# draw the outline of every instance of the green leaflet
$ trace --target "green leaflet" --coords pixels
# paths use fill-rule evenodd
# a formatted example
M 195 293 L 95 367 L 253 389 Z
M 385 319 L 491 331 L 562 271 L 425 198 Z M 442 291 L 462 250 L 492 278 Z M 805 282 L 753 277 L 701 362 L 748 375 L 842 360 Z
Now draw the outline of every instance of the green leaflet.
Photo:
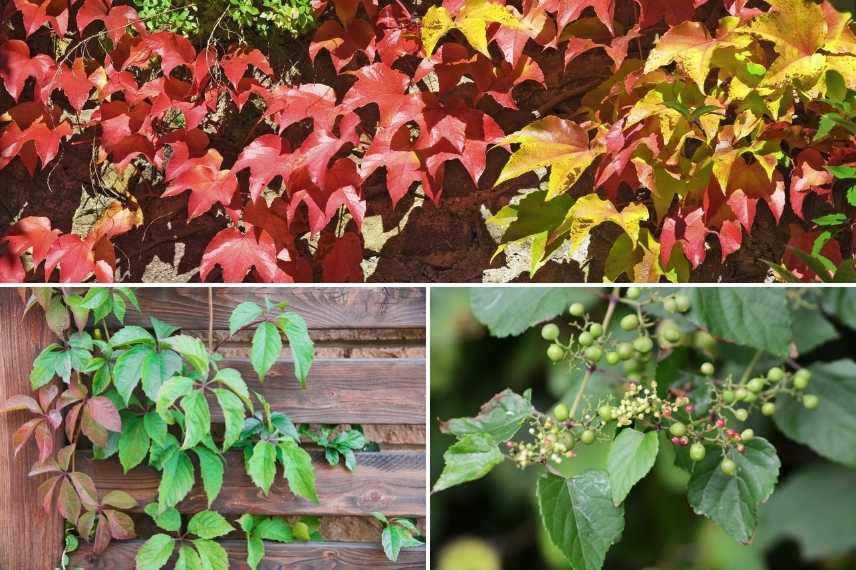
M 218 388 L 213 390 L 218 403 L 224 414 L 225 430 L 223 445 L 223 452 L 227 451 L 239 438 L 242 430 L 245 416 L 244 413 L 244 406 L 240 399 L 231 392 L 227 390 Z
M 263 490 L 266 496 L 272 484 L 276 473 L 276 449 L 274 445 L 267 441 L 263 440 L 256 443 L 253 449 L 252 454 L 247 463 L 247 473 L 251 478 L 254 484 Z
M 277 321 L 281 329 L 287 338 L 294 362 L 294 372 L 302 387 L 306 382 L 314 357 L 314 344 L 309 335 L 307 324 L 303 317 L 293 312 L 284 312 Z
M 180 530 L 181 526 L 181 514 L 173 507 L 166 508 L 163 512 L 159 512 L 158 503 L 148 503 L 143 511 L 152 518 L 159 528 L 171 532 L 176 532 Z
M 139 344 L 147 344 L 154 345 L 155 339 L 147 330 L 139 326 L 133 325 L 128 325 L 114 332 L 109 339 L 110 346 L 115 349 L 130 345 Z
M 445 467 L 434 487 L 432 492 L 437 492 L 459 484 L 479 479 L 488 474 L 494 467 L 502 462 L 504 458 L 496 443 L 490 438 L 480 435 L 467 435 L 448 448 L 444 454 Z
M 733 538 L 745 544 L 752 540 L 758 521 L 758 509 L 771 495 L 778 479 L 780 464 L 775 448 L 762 438 L 757 437 L 745 443 L 745 453 L 731 453 L 730 458 L 739 466 L 735 476 L 726 476 L 719 467 L 722 457 L 716 448 L 709 449 L 705 458 L 694 466 L 688 488 L 688 499 L 695 512 L 711 519 Z
M 248 410 L 252 411 L 253 407 L 248 388 L 245 382 L 237 370 L 230 368 L 226 368 L 218 371 L 214 377 L 212 382 L 217 382 L 222 384 L 239 396 L 246 405 Z
M 210 434 L 211 420 L 210 411 L 207 400 L 204 394 L 201 390 L 193 390 L 181 400 L 181 406 L 185 415 L 185 435 L 182 449 L 189 449 L 194 447 L 201 442 L 204 437 Z
M 197 552 L 190 546 L 182 545 L 179 551 L 179 555 L 174 570 L 202 570 L 203 567 L 201 559 Z
M 272 323 L 264 322 L 258 326 L 252 340 L 251 354 L 250 357 L 251 363 L 261 382 L 264 382 L 265 377 L 279 356 L 282 349 L 282 342 L 279 331 Z
M 217 498 L 222 488 L 225 467 L 222 457 L 208 449 L 202 446 L 196 446 L 193 451 L 198 455 L 201 476 L 209 507 Z
M 315 479 L 311 456 L 304 450 L 298 446 L 296 442 L 287 440 L 279 444 L 279 449 L 282 456 L 286 478 L 293 493 L 315 503 L 319 502 L 316 492 Z
M 777 399 L 777 412 L 774 417 L 776 425 L 790 438 L 809 446 L 819 454 L 833 461 L 852 467 L 856 467 L 856 363 L 851 360 L 839 360 L 834 362 L 814 364 L 810 367 L 812 378 L 806 392 L 817 395 L 821 402 L 816 410 L 806 410 L 799 401 L 785 394 Z
M 246 326 L 260 317 L 263 313 L 262 308 L 257 304 L 253 302 L 243 302 L 236 306 L 232 312 L 229 319 L 229 335 L 234 335 L 240 329 Z
M 176 376 L 164 383 L 159 392 L 156 402 L 156 411 L 167 423 L 171 424 L 172 420 L 169 408 L 181 397 L 185 396 L 193 390 L 194 382 L 191 378 Z
M 125 473 L 140 464 L 145 458 L 150 446 L 150 438 L 147 432 L 144 424 L 143 417 L 132 413 L 122 413 L 122 431 L 118 443 L 118 451 L 120 462 Z
M 178 335 L 163 340 L 163 343 L 169 346 L 176 352 L 182 356 L 203 378 L 207 378 L 209 373 L 209 355 L 203 342 L 198 338 L 186 335 Z
M 481 408 L 478 416 L 471 418 L 457 418 L 441 424 L 440 429 L 445 433 L 451 433 L 459 437 L 471 434 L 480 434 L 491 438 L 497 442 L 504 442 L 514 437 L 522 426 L 525 419 L 533 413 L 534 409 L 529 399 L 514 393 L 511 389 L 506 389 L 495 396 Z
M 608 470 L 609 484 L 615 506 L 621 504 L 627 496 L 634 485 L 648 473 L 655 463 L 659 447 L 657 432 L 653 431 L 644 434 L 633 429 L 628 428 L 621 431 L 612 443 L 608 458 Z
M 471 307 L 474 315 L 480 322 L 488 327 L 492 335 L 497 337 L 516 336 L 524 332 L 534 324 L 550 319 L 564 312 L 572 302 L 581 302 L 591 307 L 599 300 L 594 293 L 584 289 L 560 288 L 501 288 L 479 287 L 471 290 Z
M 50 344 L 41 351 L 34 360 L 32 369 L 30 375 L 31 386 L 33 390 L 37 390 L 51 381 L 56 376 L 56 366 L 61 354 L 59 345 L 55 344 Z
M 113 367 L 113 383 L 126 404 L 130 401 L 131 395 L 139 383 L 142 376 L 142 367 L 143 361 L 152 351 L 151 347 L 144 345 L 138 345 L 130 348 L 118 356 Z
M 197 550 L 202 561 L 203 570 L 229 570 L 228 556 L 225 550 L 217 543 L 210 540 L 200 538 L 192 541 Z
M 158 489 L 158 498 L 161 511 L 166 508 L 175 506 L 186 497 L 194 485 L 195 471 L 190 459 L 184 452 L 176 451 L 163 463 L 163 470 Z
M 208 510 L 197 513 L 189 520 L 187 528 L 188 532 L 205 539 L 214 539 L 233 531 L 234 527 L 218 512 Z
M 624 526 L 624 507 L 614 505 L 606 472 L 598 471 L 589 471 L 581 475 L 567 479 L 551 475 L 544 475 L 538 480 L 537 497 L 542 521 L 552 542 L 560 549 L 575 570 L 600 570 L 609 547 L 620 539 Z
M 150 400 L 156 400 L 160 388 L 168 379 L 181 372 L 182 364 L 181 358 L 176 353 L 171 350 L 156 351 L 152 349 L 143 357 L 140 369 L 142 380 L 143 391 Z
M 389 560 L 397 561 L 402 546 L 403 530 L 399 527 L 395 525 L 389 525 L 383 530 L 382 534 L 381 541 L 385 554 Z
M 164 534 L 156 534 L 146 541 L 137 552 L 136 557 L 136 570 L 158 570 L 164 566 L 171 556 L 175 546 L 173 538 Z

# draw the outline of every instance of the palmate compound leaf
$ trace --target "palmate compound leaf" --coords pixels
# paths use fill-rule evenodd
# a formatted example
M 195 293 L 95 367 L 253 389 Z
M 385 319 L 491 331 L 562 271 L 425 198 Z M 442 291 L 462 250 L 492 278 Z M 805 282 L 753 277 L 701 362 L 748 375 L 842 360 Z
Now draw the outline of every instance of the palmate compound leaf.
M 497 442 L 503 442 L 509 440 L 518 432 L 526 418 L 532 414 L 534 409 L 528 398 L 517 394 L 510 389 L 506 389 L 495 396 L 481 407 L 478 416 L 470 418 L 455 418 L 441 424 L 440 429 L 445 433 L 451 433 L 458 437 L 462 437 L 471 434 L 478 434 L 487 436 Z
M 549 166 L 551 169 L 546 200 L 550 200 L 570 189 L 594 160 L 604 152 L 599 143 L 590 144 L 588 133 L 577 123 L 554 116 L 549 116 L 532 123 L 521 130 L 500 140 L 500 144 L 521 144 L 520 148 L 511 156 L 502 171 L 496 183 L 498 185 L 539 168 Z
M 763 438 L 757 437 L 745 443 L 745 453 L 732 452 L 728 455 L 737 465 L 737 473 L 732 476 L 725 475 L 720 468 L 721 456 L 718 449 L 711 448 L 704 459 L 694 465 L 688 488 L 688 499 L 695 512 L 711 519 L 733 538 L 743 543 L 749 543 L 753 538 L 759 518 L 759 508 L 770 497 L 778 480 L 780 462 L 774 447 Z
M 234 171 L 220 169 L 223 158 L 217 150 L 211 148 L 203 157 L 187 159 L 170 172 L 170 177 L 167 188 L 161 197 L 176 196 L 190 189 L 191 195 L 188 202 L 188 221 L 207 212 L 217 203 L 227 206 L 231 201 L 238 186 L 238 181 Z
M 263 281 L 270 282 L 281 281 L 290 283 L 291 279 L 277 265 L 278 254 L 274 240 L 267 231 L 250 227 L 245 234 L 233 227 L 218 232 L 207 246 L 200 265 L 200 277 L 203 282 L 218 264 L 222 268 L 223 280 L 227 282 L 242 282 L 249 271 L 254 268 Z
M 491 438 L 476 434 L 465 436 L 448 448 L 444 454 L 445 467 L 434 487 L 432 492 L 438 492 L 459 484 L 479 479 L 485 476 L 497 465 L 503 461 L 504 457 L 497 445 Z
M 647 474 L 653 466 L 657 457 L 659 447 L 658 432 L 654 431 L 643 433 L 629 428 L 623 430 L 612 443 L 608 458 L 608 478 L 614 504 L 619 506 L 628 495 L 633 486 Z
M 620 539 L 624 526 L 624 509 L 613 504 L 607 474 L 601 471 L 592 470 L 570 478 L 566 478 L 545 474 L 538 480 L 537 495 L 539 508 L 544 526 L 551 540 L 562 552 L 575 570 L 601 570 L 608 548 Z
M 453 16 L 445 7 L 432 6 L 426 13 L 422 21 L 422 41 L 426 54 L 430 56 L 439 40 L 452 29 L 458 29 L 466 38 L 472 48 L 488 57 L 487 27 L 491 23 L 497 23 L 514 29 L 521 28 L 523 24 L 521 18 L 512 8 L 486 0 L 465 0 L 461 9 Z
M 595 227 L 607 222 L 611 222 L 619 226 L 631 240 L 631 245 L 635 248 L 639 238 L 641 222 L 649 220 L 649 212 L 647 206 L 641 203 L 630 204 L 619 212 L 611 201 L 601 199 L 597 194 L 589 194 L 582 197 L 575 202 L 566 215 L 562 224 L 553 232 L 555 236 L 562 236 L 567 233 L 571 243 L 572 251 L 577 249 Z

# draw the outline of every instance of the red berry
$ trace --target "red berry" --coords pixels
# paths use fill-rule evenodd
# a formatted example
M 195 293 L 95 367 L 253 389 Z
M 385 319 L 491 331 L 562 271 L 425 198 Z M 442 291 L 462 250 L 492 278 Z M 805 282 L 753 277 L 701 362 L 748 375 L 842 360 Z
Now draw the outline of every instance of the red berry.
M 725 419 L 721 418 L 718 418 L 716 422 L 716 427 L 721 429 L 725 427 L 726 423 Z
M 680 445 L 681 443 L 681 438 L 677 437 L 672 437 L 671 440 L 674 445 Z
M 692 414 L 693 413 L 695 409 L 694 405 L 690 404 L 689 404 L 685 406 L 685 409 L 688 414 Z

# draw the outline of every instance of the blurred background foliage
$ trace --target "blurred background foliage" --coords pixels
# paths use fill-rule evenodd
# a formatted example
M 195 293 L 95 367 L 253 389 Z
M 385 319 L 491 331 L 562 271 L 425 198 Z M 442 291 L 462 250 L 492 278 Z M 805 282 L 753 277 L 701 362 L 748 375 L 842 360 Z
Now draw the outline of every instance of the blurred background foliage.
M 621 541 L 610 549 L 604 568 L 610 570 L 856 570 L 856 471 L 828 461 L 782 435 L 769 419 L 754 413 L 749 425 L 775 445 L 782 462 L 780 482 L 770 501 L 763 506 L 758 535 L 749 547 L 736 543 L 708 519 L 694 514 L 686 501 L 686 476 L 662 451 L 653 472 L 641 482 L 626 501 L 626 526 Z M 508 387 L 519 393 L 531 387 L 535 406 L 546 411 L 558 401 L 572 399 L 575 379 L 566 366 L 551 366 L 544 353 L 546 346 L 538 331 L 518 315 L 537 315 L 532 322 L 552 319 L 574 301 L 585 303 L 596 320 L 603 315 L 606 290 L 574 288 L 544 290 L 530 287 L 502 293 L 490 288 L 433 288 L 431 292 L 431 481 L 435 482 L 443 466 L 442 454 L 455 438 L 439 432 L 437 420 L 472 415 L 496 393 Z M 547 537 L 539 521 L 535 498 L 535 483 L 541 469 L 521 471 L 506 462 L 483 479 L 431 495 L 432 566 L 438 570 L 568 569 L 569 565 Z M 827 299 L 799 312 L 793 328 L 797 344 L 802 346 L 799 364 L 856 357 L 856 290 L 821 293 Z M 503 302 L 515 308 L 498 318 L 496 311 L 481 311 L 493 302 Z

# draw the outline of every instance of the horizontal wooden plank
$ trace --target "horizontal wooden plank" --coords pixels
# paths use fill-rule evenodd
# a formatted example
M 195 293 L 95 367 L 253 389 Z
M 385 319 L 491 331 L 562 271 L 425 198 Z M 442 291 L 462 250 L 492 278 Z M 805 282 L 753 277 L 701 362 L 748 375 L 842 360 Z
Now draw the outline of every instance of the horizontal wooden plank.
M 380 545 L 369 543 L 299 543 L 285 544 L 265 542 L 265 559 L 258 565 L 258 570 L 279 570 L 287 568 L 291 570 L 356 570 L 382 568 L 402 570 L 426 568 L 426 551 L 424 547 L 402 549 L 397 562 L 391 562 L 386 558 Z M 71 556 L 72 565 L 79 565 L 88 570 L 134 570 L 136 551 L 143 543 L 142 539 L 122 542 L 115 542 L 100 556 L 93 554 L 91 545 L 85 544 Z M 247 554 L 245 541 L 235 540 L 226 540 L 220 542 L 229 555 L 229 569 L 234 570 L 247 570 L 246 558 Z
M 295 376 L 292 359 L 280 359 L 268 374 L 264 383 L 260 383 L 248 359 L 237 358 L 222 360 L 220 368 L 236 368 L 242 375 L 250 389 L 262 393 L 275 409 L 288 414 L 293 421 L 300 423 L 320 423 L 413 424 L 424 425 L 426 417 L 425 404 L 426 376 L 424 359 L 319 359 L 313 363 L 305 389 L 301 389 Z M 216 421 L 222 421 L 222 412 L 218 405 L 211 405 L 212 415 Z
M 376 511 L 395 516 L 422 517 L 426 511 L 426 455 L 420 451 L 357 452 L 357 468 L 351 473 L 343 465 L 329 466 L 319 452 L 312 452 L 319 504 L 296 497 L 290 491 L 280 469 L 268 496 L 255 486 L 243 470 L 243 458 L 239 452 L 227 453 L 227 466 L 222 491 L 212 508 L 221 512 L 237 515 L 247 512 L 258 514 L 281 515 L 287 514 L 314 515 L 356 515 L 367 516 Z M 94 461 L 89 453 L 81 452 L 77 460 L 78 468 L 92 477 L 101 495 L 119 488 L 129 493 L 143 506 L 156 499 L 161 474 L 147 467 L 139 467 L 124 475 L 118 460 Z M 197 484 L 178 508 L 183 512 L 196 512 L 207 508 L 207 501 L 198 476 Z
M 309 327 L 314 329 L 379 328 L 423 328 L 425 324 L 425 289 L 417 287 L 382 288 L 378 287 L 213 287 L 214 328 L 228 330 L 228 318 L 235 306 L 243 301 L 255 301 L 263 303 L 265 296 L 274 302 L 287 301 L 291 309 L 305 318 Z M 128 311 L 126 319 L 127 324 L 149 325 L 148 316 L 152 315 L 166 322 L 183 328 L 208 329 L 208 288 L 170 287 L 142 287 L 135 290 L 142 309 L 142 315 L 133 310 Z

